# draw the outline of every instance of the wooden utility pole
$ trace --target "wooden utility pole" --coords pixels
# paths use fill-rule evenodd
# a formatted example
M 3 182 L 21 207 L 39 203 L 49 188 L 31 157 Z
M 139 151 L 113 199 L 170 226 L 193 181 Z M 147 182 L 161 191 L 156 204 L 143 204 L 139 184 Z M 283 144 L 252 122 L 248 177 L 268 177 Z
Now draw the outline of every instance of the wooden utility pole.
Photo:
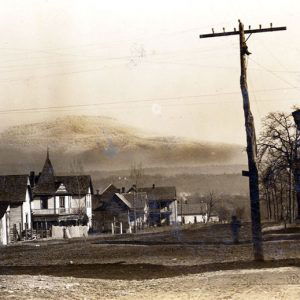
M 258 29 L 253 29 L 249 26 L 249 30 L 244 30 L 244 26 L 239 19 L 239 30 L 234 29 L 234 31 L 229 32 L 225 32 L 225 28 L 223 28 L 223 32 L 216 34 L 212 28 L 212 34 L 208 34 L 200 35 L 200 38 L 208 38 L 235 35 L 239 35 L 240 45 L 240 63 L 241 67 L 240 86 L 242 92 L 246 134 L 247 144 L 248 165 L 249 171 L 243 171 L 243 176 L 249 177 L 250 202 L 252 226 L 252 235 L 254 258 L 257 261 L 264 261 L 262 242 L 261 223 L 260 216 L 259 189 L 257 161 L 257 150 L 255 130 L 253 117 L 251 112 L 250 105 L 247 82 L 246 56 L 251 54 L 249 51 L 246 43 L 251 34 L 265 32 L 286 30 L 286 27 L 273 27 L 271 22 L 270 28 L 261 28 L 261 24 Z M 245 34 L 249 34 L 247 41 L 245 38 Z

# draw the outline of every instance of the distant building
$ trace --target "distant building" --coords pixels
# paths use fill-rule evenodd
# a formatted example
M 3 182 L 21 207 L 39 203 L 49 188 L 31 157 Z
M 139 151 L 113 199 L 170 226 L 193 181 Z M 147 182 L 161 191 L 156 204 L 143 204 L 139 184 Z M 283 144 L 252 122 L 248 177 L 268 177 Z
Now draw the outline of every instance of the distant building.
M 132 233 L 135 229 L 138 230 L 142 229 L 147 226 L 148 212 L 147 195 L 144 193 L 138 193 L 134 194 L 130 193 L 121 193 L 117 192 L 112 195 L 110 201 L 101 201 L 99 206 L 94 209 L 94 225 L 93 229 L 97 231 L 103 232 L 107 232 L 120 233 L 127 232 Z M 104 196 L 106 193 L 104 190 Z
M 67 176 L 56 176 L 51 162 L 49 156 L 49 152 L 47 152 L 47 156 L 41 173 L 37 177 L 32 171 L 30 177 L 33 193 L 32 209 L 33 227 L 46 229 L 53 225 L 73 225 L 85 223 L 90 227 L 92 226 L 92 201 L 93 187 L 91 178 L 89 175 Z
M 173 186 L 156 186 L 153 183 L 152 187 L 148 187 L 138 188 L 138 192 L 146 193 L 149 209 L 149 218 L 148 222 L 150 226 L 158 226 L 174 224 L 177 222 L 177 205 L 176 188 Z M 134 185 L 128 192 L 133 193 L 135 189 Z
M 119 189 L 111 184 L 100 194 L 93 195 L 93 230 L 104 232 L 111 232 L 111 227 L 112 223 L 118 223 L 122 222 L 122 227 L 123 231 L 131 231 L 135 228 L 140 229 L 149 226 L 156 226 L 167 225 L 176 223 L 177 218 L 176 191 L 176 187 L 155 187 L 155 186 L 136 189 L 135 185 L 125 192 L 125 188 Z
M 182 224 L 206 223 L 207 221 L 208 216 L 207 209 L 207 205 L 208 204 L 204 203 L 191 204 L 189 203 L 182 202 L 178 204 L 178 222 Z
M 0 244 L 5 245 L 11 242 L 14 238 L 21 239 L 23 235 L 23 231 L 26 229 L 31 229 L 31 195 L 32 197 L 31 191 L 29 177 L 28 175 L 9 175 L 5 176 L 0 176 Z

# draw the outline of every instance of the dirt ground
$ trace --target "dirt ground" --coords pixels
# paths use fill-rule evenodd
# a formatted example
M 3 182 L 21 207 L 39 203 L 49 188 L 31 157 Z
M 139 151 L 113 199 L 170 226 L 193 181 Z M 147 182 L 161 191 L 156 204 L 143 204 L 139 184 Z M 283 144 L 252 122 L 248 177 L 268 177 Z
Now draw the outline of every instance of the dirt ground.
M 134 235 L 112 236 L 94 236 L 84 240 L 79 239 L 58 241 L 52 240 L 22 243 L 0 248 L 0 299 L 153 299 L 158 297 L 165 299 L 300 299 L 300 231 L 296 230 L 265 232 L 264 241 L 265 262 L 260 263 L 252 261 L 252 246 L 250 242 L 250 227 L 246 224 L 242 229 L 239 246 L 232 244 L 227 225 L 218 224 L 207 226 L 193 226 L 182 229 L 172 228 Z

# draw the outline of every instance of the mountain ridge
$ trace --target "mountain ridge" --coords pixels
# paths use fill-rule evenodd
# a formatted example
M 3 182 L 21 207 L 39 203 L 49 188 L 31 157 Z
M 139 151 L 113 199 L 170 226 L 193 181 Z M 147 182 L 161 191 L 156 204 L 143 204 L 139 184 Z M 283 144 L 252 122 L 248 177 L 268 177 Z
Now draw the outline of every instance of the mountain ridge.
M 223 143 L 216 143 L 202 142 L 174 136 L 157 136 L 123 124 L 112 118 L 97 116 L 67 116 L 57 118 L 53 121 L 39 122 L 9 127 L 0 134 L 0 160 L 13 166 L 19 164 L 18 160 L 26 161 L 29 166 L 36 164 L 38 160 L 42 160 L 45 156 L 45 151 L 49 146 L 51 156 L 62 169 L 69 165 L 72 160 L 78 160 L 87 169 L 110 168 L 119 168 L 130 167 L 133 162 L 141 162 L 146 166 L 179 166 L 209 163 L 218 164 L 243 164 L 245 160 L 242 146 Z

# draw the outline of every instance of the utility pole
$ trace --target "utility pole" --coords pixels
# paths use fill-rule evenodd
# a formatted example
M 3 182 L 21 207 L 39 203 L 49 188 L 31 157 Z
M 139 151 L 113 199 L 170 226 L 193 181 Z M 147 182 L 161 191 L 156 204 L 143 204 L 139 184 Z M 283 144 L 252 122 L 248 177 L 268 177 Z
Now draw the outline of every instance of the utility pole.
M 296 150 L 295 157 L 295 171 L 296 179 L 295 177 L 296 185 L 296 189 L 297 209 L 297 214 L 296 219 L 297 223 L 300 222 L 300 108 L 292 113 L 294 120 L 296 124 Z
M 240 63 L 241 69 L 240 84 L 243 100 L 243 104 L 245 123 L 247 146 L 248 165 L 249 171 L 243 171 L 242 175 L 249 177 L 250 202 L 252 227 L 252 235 L 254 258 L 257 261 L 264 261 L 262 242 L 261 223 L 260 216 L 259 189 L 257 161 L 257 150 L 255 130 L 253 117 L 251 111 L 247 83 L 246 55 L 252 54 L 249 51 L 246 43 L 250 36 L 254 33 L 258 33 L 276 31 L 286 30 L 286 27 L 273 27 L 271 23 L 269 28 L 262 28 L 260 24 L 259 29 L 253 29 L 249 26 L 249 30 L 244 30 L 244 26 L 239 19 L 239 30 L 234 29 L 234 31 L 226 32 L 224 27 L 222 33 L 215 33 L 213 28 L 212 30 L 212 34 L 206 34 L 200 35 L 200 38 L 208 38 L 235 35 L 239 35 L 240 47 Z M 245 34 L 249 34 L 247 40 L 245 38 Z

